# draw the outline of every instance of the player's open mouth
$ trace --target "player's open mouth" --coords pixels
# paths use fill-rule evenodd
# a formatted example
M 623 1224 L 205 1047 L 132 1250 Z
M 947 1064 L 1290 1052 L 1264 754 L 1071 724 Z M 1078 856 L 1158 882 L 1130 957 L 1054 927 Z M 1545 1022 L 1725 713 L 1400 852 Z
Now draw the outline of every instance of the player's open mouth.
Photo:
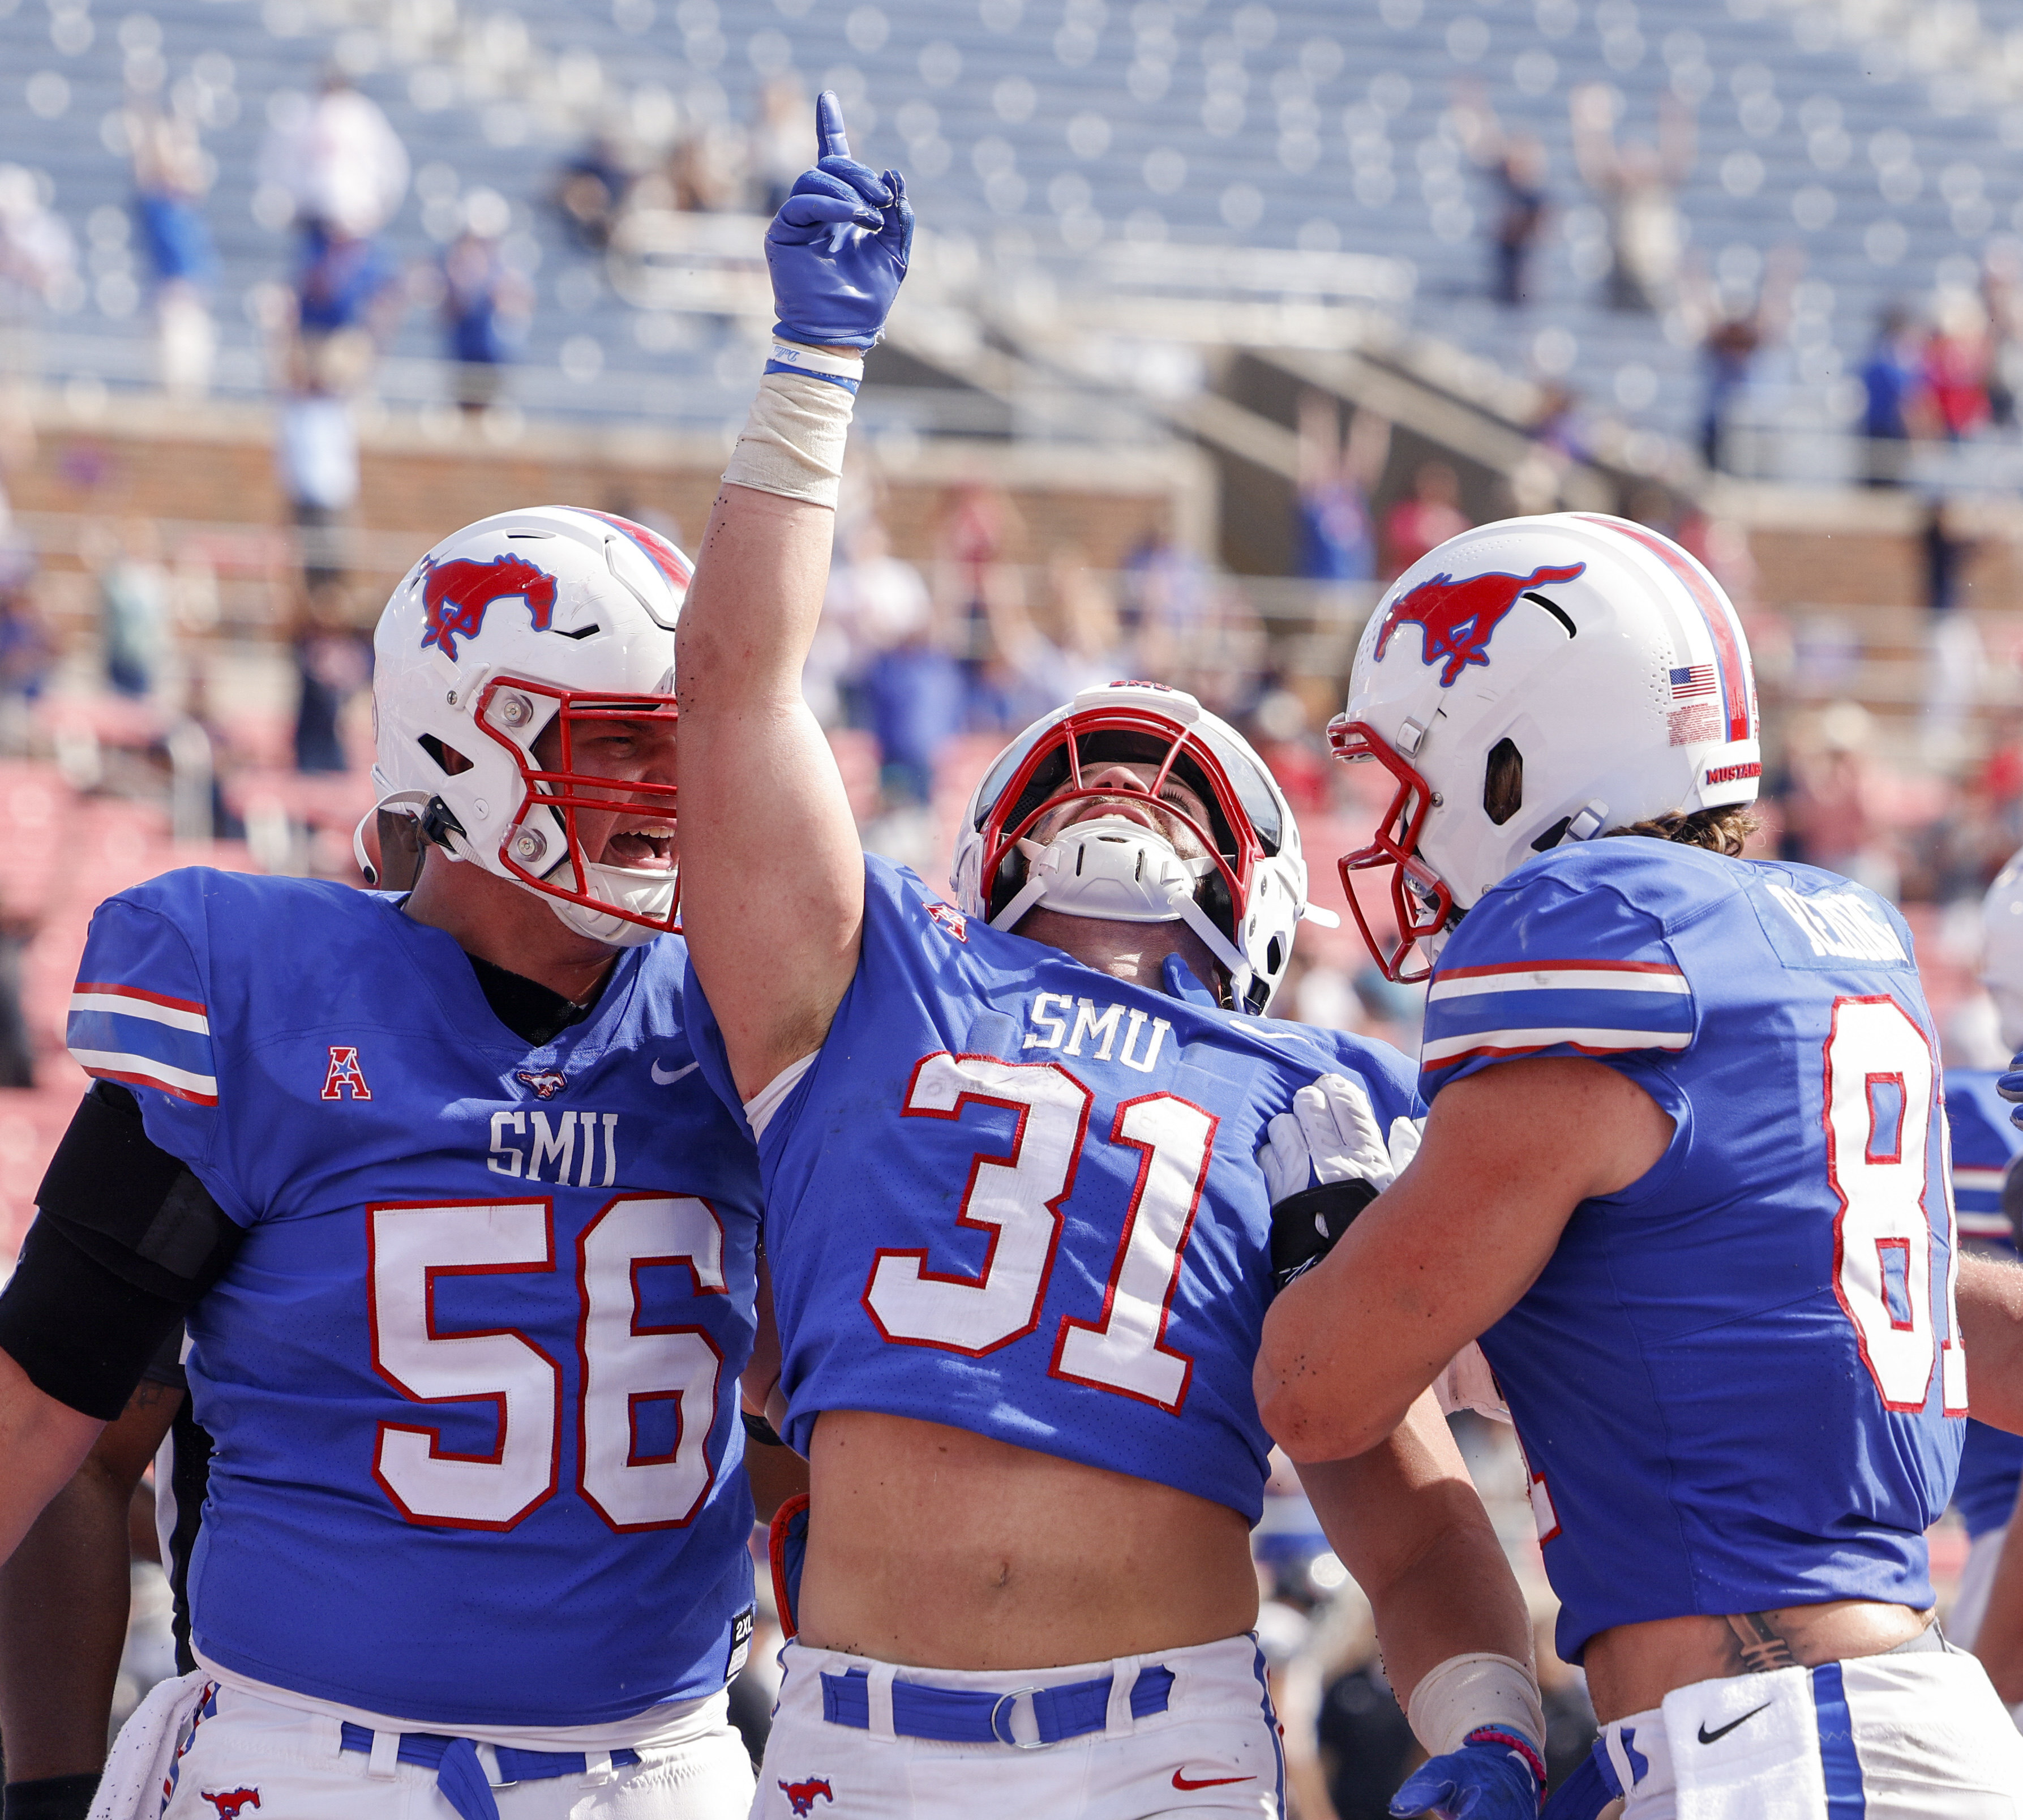
M 1161 824 L 1161 820 L 1143 800 L 1120 796 L 1095 797 L 1077 806 L 1077 810 L 1064 826 L 1098 818 L 1123 819 L 1134 822 L 1154 833 L 1170 838 L 1170 830 Z
M 672 871 L 676 863 L 674 828 L 671 823 L 658 822 L 616 832 L 606 841 L 604 862 L 631 870 Z

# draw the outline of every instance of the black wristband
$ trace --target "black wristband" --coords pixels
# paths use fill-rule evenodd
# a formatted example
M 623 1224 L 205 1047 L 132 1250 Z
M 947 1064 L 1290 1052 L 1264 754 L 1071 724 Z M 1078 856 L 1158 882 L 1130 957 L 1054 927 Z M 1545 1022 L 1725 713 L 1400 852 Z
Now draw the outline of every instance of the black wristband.
M 101 1777 L 97 1771 L 7 1783 L 0 1792 L 0 1820 L 86 1820 Z
M 0 1293 L 0 1349 L 9 1353 L 38 1390 L 81 1413 L 107 1422 L 119 1416 L 149 1364 L 181 1317 L 185 1305 L 132 1285 L 89 1252 L 46 1213 L 31 1225 L 14 1274 Z
M 2019 1159 L 2010 1161 L 2005 1172 L 2002 1191 L 2003 1210 L 2010 1223 L 2012 1232 L 2020 1251 L 2023 1251 L 2023 1170 L 2018 1167 Z
M 1326 1255 L 1359 1214 L 1380 1192 L 1376 1185 L 1359 1178 L 1349 1178 L 1301 1190 L 1276 1203 L 1272 1209 L 1271 1262 L 1275 1285 L 1281 1290 Z
M 765 1416 L 741 1408 L 741 1415 L 745 1434 L 749 1440 L 759 1445 L 770 1447 L 784 1447 L 787 1445 Z

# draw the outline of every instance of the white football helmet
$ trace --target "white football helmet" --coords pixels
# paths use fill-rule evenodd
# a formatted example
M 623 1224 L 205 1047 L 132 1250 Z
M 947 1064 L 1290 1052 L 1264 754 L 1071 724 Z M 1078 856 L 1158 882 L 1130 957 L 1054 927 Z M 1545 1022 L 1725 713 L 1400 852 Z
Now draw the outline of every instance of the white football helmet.
M 616 947 L 638 945 L 675 926 L 678 880 L 675 870 L 597 864 L 582 850 L 576 822 L 579 810 L 610 808 L 616 785 L 572 770 L 572 739 L 586 724 L 612 720 L 674 719 L 675 625 L 692 570 L 686 555 L 652 531 L 622 518 L 577 507 L 544 507 L 495 515 L 453 534 L 427 553 L 395 589 L 375 631 L 374 695 L 376 809 L 404 811 L 419 818 L 426 840 L 547 899 L 568 928 Z M 623 785 L 628 806 L 653 818 L 638 832 L 673 841 L 675 793 L 672 782 Z M 554 769 L 544 768 L 533 754 L 536 738 L 559 721 Z
M 2013 1055 L 2023 1049 L 2023 851 L 2018 851 L 2005 863 L 1987 891 L 1983 904 L 1984 950 L 1981 980 L 1994 1004 L 2001 1043 Z
M 1125 921 L 1186 921 L 1229 972 L 1233 1006 L 1262 1014 L 1285 975 L 1299 920 L 1338 921 L 1306 903 L 1307 873 L 1291 809 L 1266 765 L 1237 731 L 1186 693 L 1147 683 L 1123 682 L 1088 690 L 1026 729 L 993 760 L 969 802 L 954 858 L 952 890 L 961 910 L 1008 930 L 1036 906 L 1079 917 Z M 1027 837 L 1041 816 L 1064 801 L 1140 795 L 1113 781 L 1085 785 L 1084 771 L 1118 761 L 1158 767 L 1146 800 L 1192 831 L 1205 852 L 1183 860 L 1165 835 L 1121 813 L 1073 822 L 1045 844 Z M 1187 785 L 1207 807 L 1207 824 L 1196 821 L 1159 794 L 1169 777 Z
M 1431 968 L 1404 971 L 1415 942 L 1432 955 L 1460 913 L 1532 855 L 1628 823 L 1754 800 L 1761 771 L 1758 709 L 1747 643 L 1732 605 L 1706 569 L 1674 542 L 1633 522 L 1599 515 L 1565 513 L 1507 520 L 1465 532 L 1431 551 L 1392 584 L 1365 628 L 1353 668 L 1346 710 L 1328 729 L 1337 756 L 1377 760 L 1398 785 L 1374 842 L 1341 860 L 1342 881 L 1366 941 L 1388 979 L 1423 980 Z M 1351 873 L 1389 865 L 1398 939 L 1384 943 L 1358 900 Z M 1494 802 L 1487 789 L 1494 772 L 1504 786 Z

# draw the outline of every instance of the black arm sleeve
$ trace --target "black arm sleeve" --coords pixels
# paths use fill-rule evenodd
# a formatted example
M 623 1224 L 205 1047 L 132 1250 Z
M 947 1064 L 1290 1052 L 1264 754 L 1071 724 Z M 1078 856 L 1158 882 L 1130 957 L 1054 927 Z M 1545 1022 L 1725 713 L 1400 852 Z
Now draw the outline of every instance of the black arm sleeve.
M 14 1274 L 0 1295 L 0 1344 L 39 1391 L 87 1415 L 108 1422 L 119 1416 L 155 1353 L 181 1319 L 182 1305 L 134 1287 L 78 1247 L 61 1224 L 43 1213 L 31 1225 Z
M 13 1276 L 0 1296 L 0 1345 L 43 1393 L 98 1419 L 114 1419 L 182 1315 L 224 1272 L 244 1235 L 179 1160 L 147 1138 L 137 1104 L 125 1089 L 101 1082 L 81 1102 L 38 1191 L 38 1210 Z

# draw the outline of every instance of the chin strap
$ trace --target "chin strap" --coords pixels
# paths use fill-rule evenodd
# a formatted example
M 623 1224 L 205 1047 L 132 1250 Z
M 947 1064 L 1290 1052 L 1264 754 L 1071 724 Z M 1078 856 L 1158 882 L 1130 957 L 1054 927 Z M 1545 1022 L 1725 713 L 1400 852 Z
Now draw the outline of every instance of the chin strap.
M 418 819 L 430 800 L 427 792 L 404 791 L 393 793 L 377 801 L 355 825 L 352 845 L 355 862 L 369 887 L 377 888 L 380 881 L 380 870 L 371 862 L 364 840 L 365 826 L 381 813 L 397 810 L 412 810 Z
M 1165 837 L 1127 818 L 1105 816 L 1072 824 L 1045 845 L 1022 838 L 1016 844 L 1029 864 L 1027 880 L 997 915 L 989 919 L 991 926 L 1012 931 L 1030 909 L 1037 906 L 1086 918 L 1140 923 L 1183 921 L 1230 973 L 1232 1003 L 1244 1007 L 1254 970 L 1242 954 L 1202 909 L 1194 895 L 1202 879 L 1215 869 L 1213 859 L 1183 861 Z

